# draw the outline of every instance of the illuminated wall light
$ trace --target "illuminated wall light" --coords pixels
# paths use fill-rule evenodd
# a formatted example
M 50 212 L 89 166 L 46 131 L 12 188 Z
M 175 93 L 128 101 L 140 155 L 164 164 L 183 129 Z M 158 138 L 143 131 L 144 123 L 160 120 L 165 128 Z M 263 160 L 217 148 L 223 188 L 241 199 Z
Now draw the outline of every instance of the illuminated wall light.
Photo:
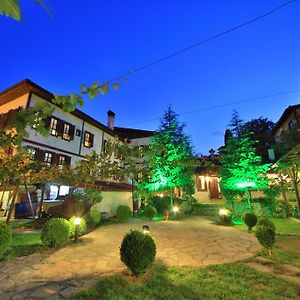
M 175 206 L 173 208 L 173 212 L 176 213 L 179 211 L 179 207 Z

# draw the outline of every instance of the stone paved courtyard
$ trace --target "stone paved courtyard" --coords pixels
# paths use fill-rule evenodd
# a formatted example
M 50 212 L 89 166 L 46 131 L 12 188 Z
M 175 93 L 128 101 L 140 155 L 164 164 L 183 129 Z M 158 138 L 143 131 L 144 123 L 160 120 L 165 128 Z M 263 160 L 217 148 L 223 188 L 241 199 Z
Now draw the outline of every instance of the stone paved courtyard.
M 150 226 L 152 235 L 155 239 L 157 246 L 157 255 L 156 260 L 171 266 L 177 265 L 182 266 L 203 266 L 243 260 L 252 256 L 260 247 L 253 235 L 239 231 L 231 227 L 219 226 L 204 218 L 195 216 L 181 221 L 157 222 L 150 222 L 138 220 L 133 220 L 127 223 L 103 226 L 81 238 L 80 243 L 67 246 L 53 253 L 43 254 L 35 254 L 27 257 L 23 257 L 1 264 L 0 287 L 0 299 L 59 299 L 66 298 L 79 289 L 91 285 L 97 277 L 120 272 L 124 270 L 124 265 L 120 262 L 119 249 L 123 235 L 131 229 L 141 229 L 142 225 L 146 224 Z

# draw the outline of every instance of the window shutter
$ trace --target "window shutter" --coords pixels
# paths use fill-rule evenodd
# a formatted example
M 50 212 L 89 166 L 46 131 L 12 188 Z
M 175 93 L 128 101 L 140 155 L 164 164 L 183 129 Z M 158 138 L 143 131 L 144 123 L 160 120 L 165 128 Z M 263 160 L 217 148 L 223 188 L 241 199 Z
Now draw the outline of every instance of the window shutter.
M 70 124 L 70 129 L 69 133 L 70 137 L 70 140 L 73 140 L 74 139 L 75 127 L 75 126 Z
M 65 161 L 67 166 L 70 166 L 71 162 L 71 157 L 67 156 L 65 156 Z
M 45 125 L 46 128 L 50 128 L 50 125 L 52 116 L 49 116 L 44 119 Z
M 94 135 L 92 134 L 90 134 L 90 147 L 93 147 L 94 143 Z
M 59 119 L 58 118 L 57 131 L 57 135 L 61 137 L 63 136 L 64 124 L 63 120 Z
M 54 165 L 58 165 L 60 154 L 54 153 L 52 155 L 52 159 L 51 164 Z
M 37 148 L 36 150 L 35 159 L 39 161 L 43 161 L 44 159 L 44 151 L 40 149 Z

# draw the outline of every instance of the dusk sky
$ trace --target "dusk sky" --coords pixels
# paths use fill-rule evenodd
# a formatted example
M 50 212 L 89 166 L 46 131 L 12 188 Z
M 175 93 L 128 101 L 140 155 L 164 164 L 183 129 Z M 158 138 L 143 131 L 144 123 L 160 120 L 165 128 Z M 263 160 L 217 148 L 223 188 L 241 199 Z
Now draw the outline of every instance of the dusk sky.
M 126 0 L 104 1 L 98 0 L 82 1 L 44 0 L 54 18 L 49 16 L 45 10 L 31 0 L 20 0 L 23 16 L 22 23 L 6 17 L 0 17 L 0 34 L 1 38 L 0 55 L 0 91 L 23 79 L 28 78 L 53 93 L 64 94 L 79 92 L 81 84 L 90 84 L 96 81 L 103 82 L 127 73 L 141 66 L 252 19 L 286 2 L 281 0 L 260 0 L 176 1 L 166 0 L 138 1 Z M 179 115 L 181 121 L 186 123 L 186 129 L 198 153 L 207 154 L 210 148 L 216 149 L 222 145 L 224 132 L 230 120 L 233 109 L 237 110 L 243 119 L 248 120 L 262 116 L 267 117 L 276 122 L 287 106 L 300 103 L 300 3 L 299 0 L 256 22 L 133 75 L 129 77 L 127 82 L 120 82 L 120 89 L 93 100 L 86 100 L 82 110 L 102 122 L 106 124 L 106 112 L 110 109 L 116 113 L 116 126 L 149 129 L 157 129 L 159 125 L 159 118 L 170 104 L 178 114 L 197 110 L 201 111 Z M 238 104 L 204 110 L 201 109 L 247 99 L 285 92 L 298 89 L 298 92 L 254 100 Z

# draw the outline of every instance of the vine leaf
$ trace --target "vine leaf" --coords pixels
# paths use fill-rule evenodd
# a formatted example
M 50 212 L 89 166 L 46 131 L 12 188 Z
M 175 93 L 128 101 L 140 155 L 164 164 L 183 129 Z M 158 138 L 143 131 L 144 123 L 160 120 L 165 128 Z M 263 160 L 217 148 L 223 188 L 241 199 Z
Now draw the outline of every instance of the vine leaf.
M 0 15 L 4 15 L 8 17 L 11 17 L 16 20 L 19 21 L 21 20 L 21 13 L 20 9 L 19 0 L 0 0 Z

